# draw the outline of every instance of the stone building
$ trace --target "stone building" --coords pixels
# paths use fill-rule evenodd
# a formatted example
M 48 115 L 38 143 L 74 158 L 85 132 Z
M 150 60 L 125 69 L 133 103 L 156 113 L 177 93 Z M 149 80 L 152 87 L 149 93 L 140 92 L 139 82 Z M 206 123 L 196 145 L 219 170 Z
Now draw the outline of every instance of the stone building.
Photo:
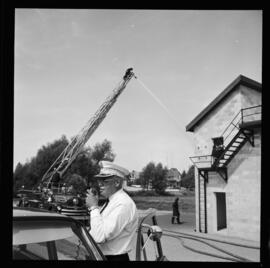
M 194 136 L 195 149 L 194 156 L 190 157 L 195 167 L 196 231 L 207 233 L 217 233 L 256 241 L 260 241 L 261 185 L 261 84 L 244 76 L 240 75 L 225 89 L 198 115 L 186 126 L 186 131 L 193 132 Z

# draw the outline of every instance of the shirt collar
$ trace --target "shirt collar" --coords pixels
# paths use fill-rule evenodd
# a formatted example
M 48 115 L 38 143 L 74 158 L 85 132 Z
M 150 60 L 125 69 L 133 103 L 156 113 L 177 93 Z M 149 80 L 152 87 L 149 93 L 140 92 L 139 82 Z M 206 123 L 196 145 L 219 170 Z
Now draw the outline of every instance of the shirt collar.
M 110 202 L 113 198 L 116 198 L 114 197 L 123 192 L 123 188 L 122 188 L 118 190 L 108 198 Z

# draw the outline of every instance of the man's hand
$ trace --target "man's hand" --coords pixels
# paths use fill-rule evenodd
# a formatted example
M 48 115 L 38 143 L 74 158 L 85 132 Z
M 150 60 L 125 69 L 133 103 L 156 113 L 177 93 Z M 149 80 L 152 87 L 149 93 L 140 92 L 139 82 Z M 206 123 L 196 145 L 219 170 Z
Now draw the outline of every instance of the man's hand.
M 98 195 L 95 195 L 92 191 L 92 189 L 88 189 L 87 191 L 86 198 L 86 206 L 90 208 L 94 206 L 98 206 Z

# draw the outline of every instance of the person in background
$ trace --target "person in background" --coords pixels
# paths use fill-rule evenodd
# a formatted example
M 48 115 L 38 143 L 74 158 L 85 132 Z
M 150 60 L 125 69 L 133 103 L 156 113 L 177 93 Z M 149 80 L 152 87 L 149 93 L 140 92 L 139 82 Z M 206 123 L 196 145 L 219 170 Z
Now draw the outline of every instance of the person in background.
M 107 199 L 107 200 L 101 208 L 98 207 L 98 193 L 92 189 L 88 190 L 86 200 L 86 204 L 90 211 L 90 226 L 91 224 L 90 234 L 99 245 L 103 253 L 108 261 L 130 261 L 128 253 L 132 250 L 133 241 L 136 237 L 136 233 L 138 221 L 138 214 L 136 206 L 134 202 L 130 197 L 123 189 L 123 181 L 125 180 L 129 173 L 126 169 L 107 161 L 101 161 L 101 168 L 100 173 L 95 177 L 97 177 L 100 189 L 100 194 Z
M 173 210 L 173 215 L 171 221 L 171 222 L 173 225 L 175 220 L 177 221 L 177 225 L 178 224 L 182 223 L 180 221 L 180 215 L 178 203 L 179 199 L 178 196 L 174 201 L 172 206 Z

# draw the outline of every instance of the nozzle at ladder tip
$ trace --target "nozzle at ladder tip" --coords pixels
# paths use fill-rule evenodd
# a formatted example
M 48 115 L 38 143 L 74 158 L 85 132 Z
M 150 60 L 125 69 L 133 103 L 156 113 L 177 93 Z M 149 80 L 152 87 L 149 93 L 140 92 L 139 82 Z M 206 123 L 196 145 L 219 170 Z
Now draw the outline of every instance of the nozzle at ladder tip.
M 131 75 L 133 74 L 134 75 L 133 71 L 132 73 L 133 69 L 134 68 L 128 68 L 126 71 L 126 72 L 123 78 L 125 80 Z

